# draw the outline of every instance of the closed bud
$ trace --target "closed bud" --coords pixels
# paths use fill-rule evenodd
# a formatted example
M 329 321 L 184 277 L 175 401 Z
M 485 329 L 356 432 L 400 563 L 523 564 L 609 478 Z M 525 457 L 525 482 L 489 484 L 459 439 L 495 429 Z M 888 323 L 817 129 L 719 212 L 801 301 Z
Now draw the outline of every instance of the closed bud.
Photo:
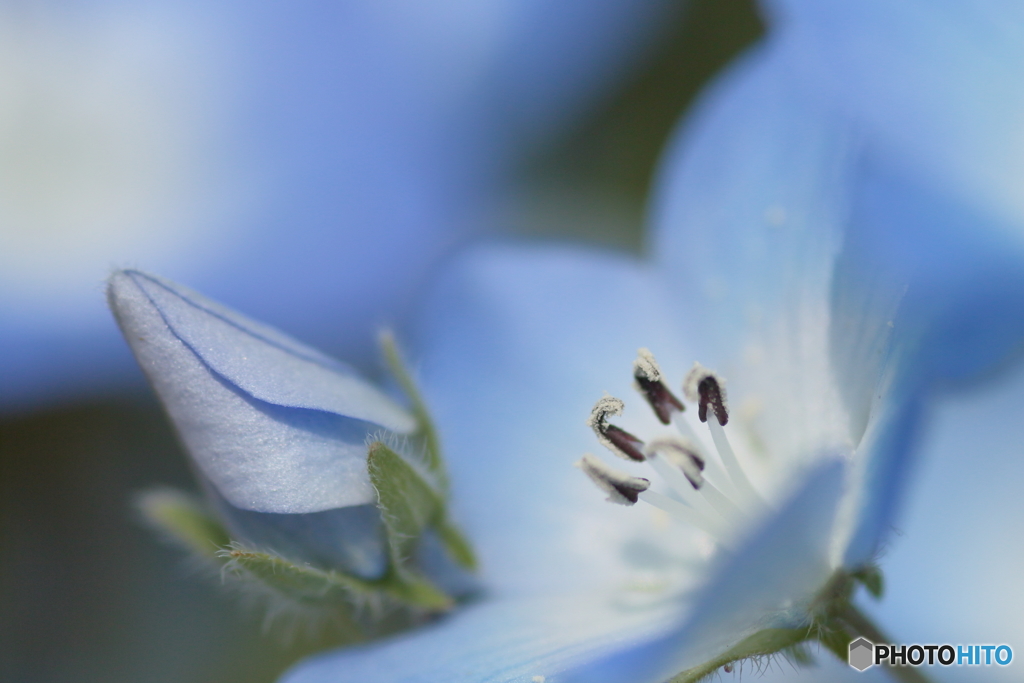
M 379 577 L 387 568 L 387 551 L 375 490 L 367 468 L 367 443 L 381 439 L 394 441 L 415 431 L 418 422 L 408 412 L 346 366 L 273 329 L 253 321 L 179 285 L 135 270 L 114 272 L 108 284 L 108 301 L 129 345 L 164 406 L 194 464 L 210 500 L 234 539 L 301 561 L 339 569 L 367 578 Z

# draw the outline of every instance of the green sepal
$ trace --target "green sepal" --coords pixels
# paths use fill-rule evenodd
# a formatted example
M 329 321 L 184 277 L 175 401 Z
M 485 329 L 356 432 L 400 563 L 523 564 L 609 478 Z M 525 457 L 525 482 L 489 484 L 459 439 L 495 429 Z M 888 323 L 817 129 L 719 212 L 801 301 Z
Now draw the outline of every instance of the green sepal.
M 378 441 L 368 446 L 367 463 L 370 479 L 378 494 L 378 503 L 385 526 L 392 561 L 399 565 L 407 564 L 413 546 L 425 529 L 440 516 L 444 503 L 443 497 L 428 480 L 429 476 L 383 443 Z
M 851 577 L 863 585 L 868 592 L 876 599 L 880 599 L 884 592 L 884 577 L 880 569 L 877 565 L 867 565 L 850 574 Z
M 386 454 L 380 449 L 386 448 L 383 443 L 370 444 L 370 460 L 376 447 L 378 464 L 376 479 L 373 464 L 370 465 L 371 478 L 381 497 L 382 510 L 397 511 L 409 504 L 395 500 L 403 495 L 401 488 L 404 482 L 411 487 L 411 493 L 419 500 L 420 509 L 408 511 L 405 520 L 394 520 L 399 524 L 414 529 L 417 537 L 427 526 L 432 527 L 452 560 L 466 570 L 475 571 L 478 565 L 470 543 L 448 517 L 446 507 L 449 479 L 441 452 L 439 435 L 412 374 L 408 369 L 392 333 L 386 329 L 379 334 L 379 343 L 389 369 L 408 399 L 418 425 L 414 439 L 422 448 L 425 473 L 393 452 Z M 396 486 L 385 482 L 389 469 L 400 478 Z M 400 541 L 398 557 L 406 560 L 408 548 Z M 419 523 L 426 518 L 426 524 Z
M 813 638 L 813 628 L 807 627 L 794 629 L 782 628 L 771 628 L 758 631 L 716 657 L 698 666 L 682 672 L 670 679 L 669 683 L 697 683 L 715 674 L 719 668 L 748 659 L 755 659 L 783 653 L 801 652 L 794 660 L 799 664 L 800 658 L 807 659 L 809 655 L 804 647 L 805 642 Z
M 145 492 L 137 497 L 137 505 L 147 522 L 169 536 L 174 541 L 188 550 L 202 557 L 215 558 L 220 550 L 232 541 L 220 521 L 210 514 L 205 506 L 193 496 L 168 488 L 162 488 Z
M 447 517 L 444 497 L 431 475 L 378 440 L 369 445 L 367 460 L 371 481 L 378 493 L 378 504 L 385 527 L 392 566 L 399 576 L 410 571 L 416 543 L 427 528 L 434 528 L 451 559 L 466 569 L 475 569 L 476 562 L 469 544 Z
M 350 605 L 369 603 L 377 594 L 383 594 L 399 602 L 429 610 L 442 610 L 451 607 L 451 600 L 428 583 L 410 576 L 400 581 L 389 575 L 377 580 L 367 580 L 334 570 L 325 570 L 306 564 L 296 564 L 275 554 L 250 549 L 239 543 L 235 542 L 216 553 L 224 562 L 226 571 L 232 571 L 242 578 L 255 578 L 282 596 L 299 603 L 314 605 L 337 603 Z
M 476 558 L 471 545 L 458 528 L 452 524 L 446 516 L 438 521 L 436 530 L 450 557 L 463 568 L 470 571 L 475 571 L 478 566 Z
M 238 542 L 233 542 L 218 551 L 217 557 L 223 561 L 225 574 L 229 572 L 240 578 L 251 578 L 259 581 L 282 596 L 299 603 L 319 604 L 335 602 L 349 602 L 358 596 L 368 596 L 378 589 L 375 583 L 332 570 L 323 570 L 307 564 L 299 565 L 275 554 L 251 549 Z
M 407 368 L 393 335 L 389 330 L 383 330 L 379 336 L 380 346 L 389 370 L 407 397 L 418 426 L 415 437 L 422 442 L 427 469 L 436 479 L 441 490 L 446 492 L 448 487 L 448 478 L 441 451 L 439 435 L 434 425 L 424 400 L 410 372 Z
M 222 575 L 257 584 L 288 602 L 308 606 L 341 606 L 346 613 L 351 607 L 379 604 L 386 600 L 422 610 L 433 611 L 449 609 L 452 600 L 411 570 L 397 571 L 392 567 L 382 578 L 370 580 L 335 570 L 326 570 L 306 564 L 295 563 L 276 554 L 254 549 L 232 540 L 220 521 L 210 513 L 202 503 L 191 495 L 168 489 L 161 489 L 142 494 L 138 500 L 138 505 L 147 521 L 186 549 L 199 556 L 215 562 L 222 570 Z
M 749 636 L 719 655 L 670 679 L 669 683 L 696 683 L 711 677 L 722 667 L 729 667 L 745 660 L 756 660 L 777 655 L 783 656 L 794 665 L 807 665 L 814 662 L 809 646 L 817 642 L 844 663 L 848 660 L 850 642 L 862 636 L 876 643 L 893 641 L 876 627 L 855 605 L 852 600 L 857 583 L 863 584 L 873 596 L 878 597 L 882 591 L 882 573 L 876 566 L 869 565 L 852 572 L 844 570 L 836 571 L 810 603 L 807 614 L 807 625 L 796 628 L 780 628 L 764 629 Z M 884 668 L 894 679 L 907 683 L 927 683 L 927 677 L 917 668 L 896 666 Z

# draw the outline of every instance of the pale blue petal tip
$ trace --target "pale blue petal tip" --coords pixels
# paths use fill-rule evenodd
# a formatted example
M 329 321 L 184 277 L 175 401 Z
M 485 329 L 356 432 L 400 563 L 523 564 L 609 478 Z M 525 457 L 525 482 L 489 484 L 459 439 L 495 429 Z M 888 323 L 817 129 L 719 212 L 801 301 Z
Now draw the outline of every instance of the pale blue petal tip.
M 213 370 L 255 398 L 277 405 L 321 410 L 376 423 L 392 431 L 409 432 L 415 427 L 413 418 L 342 364 L 270 327 L 254 322 L 235 312 L 185 288 L 137 271 L 127 271 L 128 276 L 145 292 L 173 332 L 184 342 Z
M 156 280 L 135 271 L 119 271 L 111 277 L 107 296 L 128 342 L 175 425 L 188 452 L 211 483 L 235 507 L 258 512 L 310 513 L 376 501 L 366 468 L 366 440 L 382 434 L 384 425 L 413 420 L 406 412 L 364 381 L 298 355 L 302 346 L 260 326 L 250 327 L 247 320 L 211 303 L 208 310 Z
M 900 510 L 915 465 L 917 444 L 922 427 L 923 398 L 901 401 L 897 400 L 885 407 L 887 412 L 874 427 L 865 461 L 859 464 L 863 471 L 862 495 L 852 534 L 843 558 L 843 565 L 853 569 L 877 560 L 877 554 L 889 537 Z

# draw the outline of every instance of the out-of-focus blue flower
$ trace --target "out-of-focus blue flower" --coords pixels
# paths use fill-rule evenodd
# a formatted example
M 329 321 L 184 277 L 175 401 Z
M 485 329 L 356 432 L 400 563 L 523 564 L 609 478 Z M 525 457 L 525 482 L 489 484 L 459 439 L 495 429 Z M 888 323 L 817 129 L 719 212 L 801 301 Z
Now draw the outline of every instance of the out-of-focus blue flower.
M 523 148 L 535 145 L 584 108 L 628 65 L 672 6 L 663 0 L 564 4 L 555 9 L 531 0 L 434 3 L 420 7 L 389 2 L 329 3 L 129 3 L 101 0 L 85 3 L 9 3 L 0 10 L 0 392 L 0 409 L 19 408 L 52 397 L 123 383 L 133 371 L 102 310 L 101 281 L 112 266 L 141 266 L 185 282 L 357 359 L 368 352 L 365 335 L 351 333 L 398 315 L 438 257 L 482 225 L 499 179 Z M 316 310 L 295 302 L 317 300 Z
M 788 69 L 801 89 L 854 120 L 905 169 L 940 186 L 942 192 L 979 205 L 995 215 L 1020 224 L 1024 218 L 1024 197 L 1020 191 L 1024 178 L 1024 95 L 1018 85 L 1024 66 L 1024 10 L 1016 3 L 1003 0 L 984 0 L 969 3 L 937 2 L 888 3 L 881 1 L 853 3 L 794 0 L 768 0 L 765 4 L 775 32 L 784 40 Z
M 454 505 L 480 552 L 488 597 L 442 622 L 387 642 L 326 655 L 301 665 L 283 679 L 290 683 L 330 681 L 659 681 L 721 652 L 762 627 L 806 624 L 809 603 L 837 568 L 855 569 L 876 559 L 900 507 L 932 398 L 1003 361 L 1024 340 L 1024 319 L 1005 313 L 1024 304 L 1024 256 L 1011 227 L 903 163 L 903 153 L 793 74 L 785 34 L 750 54 L 710 91 L 669 154 L 656 211 L 653 264 L 564 249 L 496 249 L 473 252 L 445 277 L 422 317 L 421 359 L 427 394 L 444 436 L 453 475 Z M 624 398 L 631 393 L 629 365 L 639 346 L 651 348 L 674 383 L 694 359 L 717 369 L 728 379 L 732 437 L 758 488 L 776 507 L 803 480 L 790 502 L 776 508 L 733 550 L 717 548 L 698 532 L 636 507 L 602 506 L 570 463 L 595 442 L 582 420 L 603 390 Z M 659 429 L 640 398 L 630 402 L 620 424 L 646 441 Z M 820 465 L 837 452 L 843 465 Z

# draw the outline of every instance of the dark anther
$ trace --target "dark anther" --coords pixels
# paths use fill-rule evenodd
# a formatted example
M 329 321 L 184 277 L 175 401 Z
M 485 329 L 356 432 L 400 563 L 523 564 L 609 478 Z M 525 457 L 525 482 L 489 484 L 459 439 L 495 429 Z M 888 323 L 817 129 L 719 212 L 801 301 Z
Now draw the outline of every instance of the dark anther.
M 649 480 L 637 477 L 621 480 L 606 480 L 608 485 L 614 489 L 619 495 L 631 504 L 637 503 L 639 494 L 645 491 L 649 488 L 650 484 Z
M 644 443 L 636 437 L 622 429 L 613 425 L 608 422 L 609 417 L 622 414 L 624 403 L 619 399 L 606 395 L 596 403 L 586 423 L 595 431 L 600 442 L 605 446 L 621 457 L 639 462 L 647 460 L 643 453 Z
M 651 455 L 657 454 L 663 457 L 670 463 L 681 471 L 694 489 L 698 490 L 704 485 L 704 479 L 702 473 L 705 467 L 705 461 L 688 442 L 674 438 L 655 439 L 647 445 L 646 452 Z
M 707 410 L 709 403 L 720 425 L 725 426 L 728 421 L 728 413 L 718 382 L 714 376 L 709 375 L 700 380 L 698 387 L 699 399 L 698 416 L 701 422 L 707 422 Z
M 697 453 L 690 448 L 686 448 L 685 451 L 686 454 L 694 465 L 699 471 L 703 471 L 705 468 L 705 462 L 703 458 Z
M 640 494 L 650 488 L 650 481 L 644 478 L 636 477 L 614 470 L 590 454 L 587 454 L 576 464 L 592 481 L 608 494 L 608 501 L 623 505 L 631 505 L 637 502 Z
M 641 462 L 645 461 L 646 457 L 642 452 L 644 445 L 643 441 L 626 431 L 614 425 L 609 424 L 604 426 L 602 434 L 614 447 L 634 461 Z
M 662 381 L 654 381 L 641 372 L 635 372 L 635 381 L 662 424 L 670 424 L 673 412 L 686 410 L 684 406 Z

